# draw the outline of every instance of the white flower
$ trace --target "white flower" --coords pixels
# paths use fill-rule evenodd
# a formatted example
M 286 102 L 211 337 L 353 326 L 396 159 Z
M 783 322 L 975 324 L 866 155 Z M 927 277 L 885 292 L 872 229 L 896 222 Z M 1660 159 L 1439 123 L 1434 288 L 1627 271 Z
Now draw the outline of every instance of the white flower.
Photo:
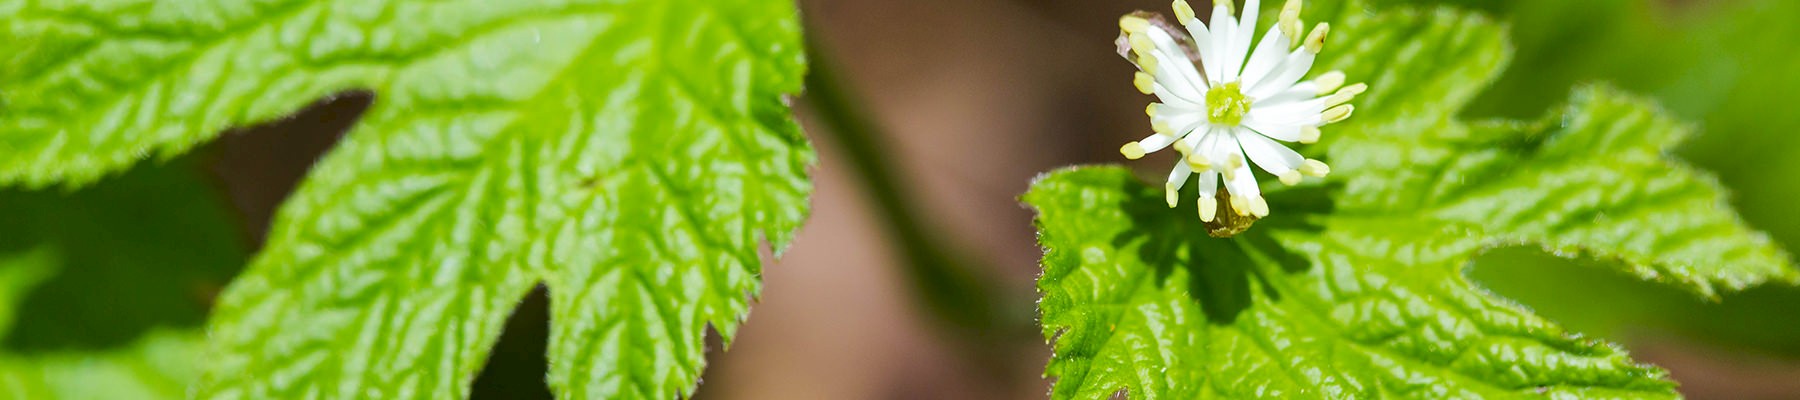
M 1184 0 L 1172 2 L 1178 22 L 1185 26 L 1199 59 L 1199 67 L 1179 40 L 1189 39 L 1171 26 L 1154 23 L 1139 14 L 1124 16 L 1119 23 L 1130 46 L 1128 57 L 1141 69 L 1134 78 L 1138 90 L 1162 100 L 1147 107 L 1156 134 L 1123 146 L 1120 151 L 1131 160 L 1171 146 L 1184 155 L 1169 177 L 1165 190 L 1170 207 L 1175 207 L 1178 190 L 1198 171 L 1200 219 L 1212 223 L 1218 211 L 1217 192 L 1222 174 L 1231 211 L 1241 216 L 1267 217 L 1269 209 L 1248 164 L 1252 163 L 1290 185 L 1299 183 L 1302 175 L 1321 177 L 1329 173 L 1329 167 L 1320 161 L 1307 159 L 1279 142 L 1314 143 L 1320 138 L 1320 126 L 1348 119 L 1354 108 L 1346 103 L 1368 88 L 1363 84 L 1344 86 L 1345 75 L 1334 70 L 1307 81 L 1299 81 L 1311 70 L 1316 54 L 1321 51 L 1330 25 L 1321 22 L 1301 43 L 1294 43 L 1301 33 L 1300 0 L 1291 0 L 1284 6 L 1276 27 L 1271 27 L 1252 53 L 1250 47 L 1261 1 L 1248 0 L 1240 20 L 1233 20 L 1230 0 L 1218 1 L 1209 24 L 1203 24 Z

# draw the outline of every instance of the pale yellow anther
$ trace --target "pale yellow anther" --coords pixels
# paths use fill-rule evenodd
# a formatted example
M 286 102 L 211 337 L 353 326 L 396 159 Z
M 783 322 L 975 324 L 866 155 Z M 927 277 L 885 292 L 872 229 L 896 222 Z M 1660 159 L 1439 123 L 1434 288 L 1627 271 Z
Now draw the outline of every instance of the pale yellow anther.
M 1234 153 L 1228 161 L 1228 168 L 1235 170 L 1241 168 L 1245 166 L 1245 161 L 1243 155 L 1240 153 Z
M 1165 121 L 1160 120 L 1152 121 L 1152 128 L 1154 132 L 1162 134 L 1173 135 L 1173 128 Z
M 1355 95 L 1341 90 L 1340 91 L 1327 98 L 1324 107 L 1332 107 L 1345 104 L 1354 99 Z
M 1145 111 L 1146 115 L 1153 118 L 1156 116 L 1160 103 L 1151 103 L 1146 106 Z
M 1188 155 L 1185 160 L 1191 168 L 1198 171 L 1204 171 L 1212 168 L 1210 160 L 1202 154 L 1197 152 Z
M 1219 215 L 1219 198 L 1213 198 L 1213 196 L 1201 196 L 1201 222 L 1213 222 L 1213 218 L 1217 218 Z
M 1347 103 L 1355 98 L 1355 96 L 1359 95 L 1367 90 L 1367 84 L 1358 83 L 1343 88 L 1339 90 L 1327 99 L 1325 106 L 1332 107 Z
M 1134 33 L 1130 35 L 1128 40 L 1132 50 L 1139 55 L 1139 62 L 1141 63 L 1146 59 L 1155 59 L 1151 52 L 1155 49 L 1155 46 L 1147 34 L 1141 33 Z
M 1329 32 L 1330 28 L 1329 23 L 1319 23 L 1308 36 L 1305 42 L 1305 46 L 1308 51 L 1316 54 L 1321 52 L 1323 48 L 1325 40 Z
M 1326 164 L 1317 160 L 1308 159 L 1304 161 L 1298 170 L 1303 174 L 1315 177 L 1322 177 L 1327 176 L 1330 172 L 1330 167 Z
M 1267 217 L 1270 213 L 1269 207 L 1265 199 L 1259 196 L 1249 197 L 1248 203 L 1250 210 L 1250 214 L 1260 217 Z
M 1236 15 L 1236 7 L 1234 1 L 1230 0 L 1217 0 L 1215 3 L 1215 7 L 1223 7 L 1223 8 L 1227 15 Z
M 1165 198 L 1169 208 L 1175 208 L 1178 204 L 1178 198 L 1179 190 L 1175 182 L 1170 182 L 1165 184 Z
M 1293 43 L 1298 44 L 1297 40 L 1302 31 L 1303 25 L 1299 17 L 1302 6 L 1302 0 L 1290 0 L 1282 7 L 1277 24 L 1281 33 Z
M 1301 181 L 1301 174 L 1296 170 L 1290 170 L 1278 175 L 1280 182 L 1290 186 L 1299 184 Z
M 1318 76 L 1314 81 L 1318 89 L 1316 94 L 1323 95 L 1335 92 L 1346 82 L 1346 75 L 1340 71 L 1331 71 Z
M 1299 143 L 1308 144 L 1316 143 L 1321 137 L 1321 130 L 1317 127 L 1309 126 L 1305 126 L 1301 128 L 1298 140 Z
M 1236 214 L 1240 216 L 1248 216 L 1250 213 L 1250 207 L 1249 200 L 1242 196 L 1234 195 L 1230 197 L 1230 204 Z
M 1124 145 L 1119 149 L 1122 155 L 1131 160 L 1136 160 L 1145 156 L 1146 152 L 1143 146 L 1138 141 L 1133 141 Z
M 1148 28 L 1150 24 L 1148 20 L 1137 16 L 1128 15 L 1120 18 L 1119 25 L 1122 30 L 1128 33 L 1132 33 L 1141 32 Z
M 1187 154 L 1192 151 L 1192 147 L 1187 142 L 1183 140 L 1184 141 L 1177 141 L 1173 144 L 1173 148 L 1177 150 L 1180 154 Z
M 1142 56 L 1137 59 L 1139 68 L 1146 72 L 1155 73 L 1159 67 L 1159 62 L 1157 58 L 1153 56 Z
M 1148 95 L 1154 93 L 1154 78 L 1148 74 L 1140 71 L 1134 74 L 1134 86 L 1142 93 Z
M 1216 217 L 1218 205 L 1216 198 L 1209 196 L 1201 196 L 1198 201 L 1199 215 L 1200 219 L 1205 222 L 1212 222 Z
M 1172 5 L 1177 21 L 1178 22 L 1184 25 L 1190 24 L 1190 21 L 1196 20 L 1196 14 L 1194 10 L 1186 0 L 1173 0 Z
M 1322 116 L 1325 124 L 1340 122 L 1350 117 L 1354 110 L 1354 105 L 1346 104 L 1342 104 L 1325 110 Z

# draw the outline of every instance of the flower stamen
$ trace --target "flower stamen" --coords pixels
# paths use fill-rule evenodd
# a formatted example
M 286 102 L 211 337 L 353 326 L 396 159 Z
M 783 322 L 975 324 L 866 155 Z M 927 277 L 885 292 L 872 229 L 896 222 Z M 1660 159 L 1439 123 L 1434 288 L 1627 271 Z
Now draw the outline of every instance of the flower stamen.
M 1302 2 L 1299 0 L 1289 0 L 1284 5 L 1282 10 L 1279 15 L 1278 23 L 1278 27 L 1283 35 L 1288 38 L 1298 38 L 1303 27 L 1299 17 L 1302 7 Z M 1298 42 L 1294 42 L 1289 45 L 1289 50 L 1298 45 Z
M 1367 85 L 1359 83 L 1357 84 L 1345 87 L 1337 91 L 1326 100 L 1326 107 L 1333 107 L 1347 103 L 1352 100 L 1358 95 L 1367 90 Z
M 1119 23 L 1121 30 L 1130 33 L 1142 32 L 1148 28 L 1150 24 L 1147 19 L 1130 15 L 1128 15 L 1121 18 Z
M 1213 222 L 1216 216 L 1218 207 L 1217 199 L 1211 196 L 1202 196 L 1198 200 L 1199 214 L 1200 219 L 1204 222 Z
M 1188 21 L 1196 20 L 1196 14 L 1194 10 L 1188 2 L 1184 0 L 1173 0 L 1172 7 L 1178 22 L 1186 25 Z
M 1346 82 L 1346 77 L 1344 73 L 1340 71 L 1330 71 L 1319 76 L 1313 80 L 1318 88 L 1317 95 L 1323 95 L 1335 92 Z
M 1190 168 L 1201 171 L 1210 170 L 1212 167 L 1210 160 L 1203 154 L 1197 153 L 1192 153 L 1187 156 L 1186 161 Z
M 1120 52 L 1139 68 L 1132 83 L 1141 92 L 1160 99 L 1144 108 L 1154 134 L 1119 147 L 1121 155 L 1134 160 L 1171 146 L 1182 155 L 1165 183 L 1165 199 L 1170 207 L 1178 206 L 1178 193 L 1188 180 L 1198 180 L 1198 214 L 1213 236 L 1236 235 L 1271 212 L 1253 169 L 1261 169 L 1286 185 L 1300 185 L 1308 177 L 1325 177 L 1331 170 L 1322 161 L 1307 159 L 1282 142 L 1307 144 L 1321 141 L 1321 126 L 1346 120 L 1356 110 L 1352 102 L 1368 90 L 1367 84 L 1347 84 L 1344 72 L 1330 71 L 1305 80 L 1330 33 L 1330 24 L 1320 22 L 1308 32 L 1301 18 L 1303 0 L 1286 0 L 1275 23 L 1258 43 L 1256 37 L 1261 0 L 1246 0 L 1242 7 L 1229 0 L 1216 1 L 1207 21 L 1201 20 L 1187 0 L 1171 0 L 1176 25 L 1166 23 L 1147 13 L 1136 13 L 1120 18 Z
M 1316 143 L 1320 138 L 1322 133 L 1317 127 L 1309 126 L 1302 127 L 1297 142 L 1304 144 L 1309 144 Z
M 1323 111 L 1322 118 L 1326 124 L 1336 123 L 1348 119 L 1354 111 L 1354 106 L 1347 104 L 1341 104 Z
M 1330 169 L 1328 165 L 1320 161 L 1308 159 L 1304 161 L 1298 170 L 1303 174 L 1315 177 L 1325 177 L 1330 173 Z
M 1135 87 L 1142 93 L 1148 95 L 1155 94 L 1154 87 L 1155 86 L 1154 77 L 1144 72 L 1135 72 L 1133 82 Z
M 1325 40 L 1330 30 L 1330 25 L 1327 23 L 1320 23 L 1314 28 L 1305 40 L 1305 46 L 1307 51 L 1316 54 L 1322 52 Z
M 1241 85 L 1238 81 L 1221 85 L 1216 85 L 1206 94 L 1209 121 L 1215 124 L 1230 126 L 1240 125 L 1245 114 L 1249 111 L 1252 101 L 1240 91 Z
M 1299 184 L 1301 180 L 1301 173 L 1296 170 L 1289 170 L 1278 175 L 1278 178 L 1283 184 L 1291 186 Z

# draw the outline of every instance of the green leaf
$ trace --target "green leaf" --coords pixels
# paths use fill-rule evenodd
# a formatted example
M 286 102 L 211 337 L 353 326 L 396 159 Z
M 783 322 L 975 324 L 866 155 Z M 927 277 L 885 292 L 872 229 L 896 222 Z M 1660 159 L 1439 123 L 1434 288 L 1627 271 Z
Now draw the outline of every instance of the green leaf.
M 1679 149 L 1682 156 L 1715 173 L 1736 195 L 1731 201 L 1747 219 L 1791 247 L 1800 243 L 1800 224 L 1792 224 L 1791 198 L 1800 196 L 1800 180 L 1767 178 L 1800 170 L 1800 158 L 1786 156 L 1800 144 L 1800 136 L 1789 133 L 1800 129 L 1800 113 L 1768 113 L 1765 105 L 1787 101 L 1800 86 L 1800 74 L 1791 73 L 1800 65 L 1800 52 L 1770 50 L 1800 39 L 1800 26 L 1785 21 L 1800 12 L 1800 3 L 1783 0 L 1751 0 L 1700 3 L 1623 0 L 1562 1 L 1558 0 L 1525 0 L 1498 2 L 1479 0 L 1399 0 L 1414 3 L 1453 3 L 1490 9 L 1511 19 L 1509 35 L 1519 48 L 1518 60 L 1489 91 L 1473 101 L 1465 113 L 1483 116 L 1525 117 L 1535 115 L 1559 100 L 1561 94 L 1581 82 L 1602 81 L 1655 98 L 1677 116 L 1703 123 L 1704 130 Z
M 174 155 L 231 127 L 274 118 L 324 95 L 351 89 L 372 89 L 378 98 L 351 133 L 319 163 L 279 212 L 265 248 L 223 295 L 208 330 L 213 349 L 198 398 L 461 398 L 513 306 L 536 283 L 548 285 L 553 309 L 549 384 L 561 398 L 667 397 L 692 392 L 701 368 L 708 324 L 730 339 L 759 289 L 759 239 L 780 253 L 804 218 L 809 187 L 804 170 L 815 159 L 782 97 L 799 91 L 804 64 L 795 6 L 779 0 L 738 0 L 685 3 L 654 0 L 477 2 L 288 0 L 256 3 L 227 1 L 11 3 L 0 9 L 0 43 L 22 43 L 0 71 L 0 181 L 30 184 L 79 183 L 124 167 L 147 154 Z
M 1719 185 L 1710 177 L 1663 155 L 1689 130 L 1640 100 L 1604 88 L 1578 89 L 1571 106 L 1562 115 L 1550 117 L 1528 127 L 1493 122 L 1473 127 L 1469 143 L 1442 154 L 1453 154 L 1440 162 L 1414 165 L 1439 171 L 1440 179 L 1412 190 L 1428 194 L 1417 212 L 1457 229 L 1478 232 L 1487 244 L 1533 243 L 1564 254 L 1583 253 L 1616 260 L 1642 278 L 1680 285 L 1708 297 L 1717 297 L 1717 289 L 1739 290 L 1775 277 L 1792 282 L 1796 275 L 1785 254 L 1762 234 L 1749 229 L 1725 203 Z M 1342 159 L 1355 157 L 1333 150 Z
M 1338 69 L 1371 85 L 1350 121 L 1327 128 L 1324 141 L 1303 151 L 1332 163 L 1334 174 L 1323 184 L 1284 188 L 1265 184 L 1274 214 L 1243 235 L 1229 240 L 1209 239 L 1190 204 L 1171 211 L 1159 190 L 1118 167 L 1079 167 L 1040 177 L 1024 200 L 1039 211 L 1037 222 L 1046 251 L 1040 287 L 1045 337 L 1054 340 L 1055 354 L 1046 372 L 1055 377 L 1054 398 L 1104 398 L 1122 390 L 1143 398 L 1505 397 L 1535 395 L 1587 398 L 1676 397 L 1662 370 L 1634 362 L 1612 344 L 1582 337 L 1471 284 L 1462 271 L 1480 252 L 1521 243 L 1612 260 L 1627 272 L 1706 296 L 1770 280 L 1800 280 L 1788 256 L 1730 212 L 1715 181 L 1665 155 L 1689 130 L 1646 102 L 1603 87 L 1577 89 L 1568 107 L 1536 122 L 1456 120 L 1457 111 L 1499 73 L 1510 52 L 1500 26 L 1477 15 L 1445 9 L 1367 12 L 1355 4 L 1306 16 L 1333 22 L 1332 40 L 1315 71 Z
M 0 333 L 4 334 L 4 347 L 0 354 L 0 399 L 179 399 L 200 376 L 201 324 L 213 295 L 248 258 L 238 238 L 242 236 L 219 196 L 208 188 L 188 159 L 169 164 L 140 168 L 76 192 L 0 190 L 0 310 Z
M 1787 156 L 1800 142 L 1800 114 L 1768 112 L 1764 105 L 1782 103 L 1800 87 L 1800 75 L 1791 73 L 1800 63 L 1800 53 L 1768 50 L 1777 45 L 1800 41 L 1800 26 L 1782 21 L 1800 13 L 1800 1 L 1750 0 L 1714 3 L 1673 3 L 1611 0 L 1580 2 L 1533 0 L 1502 2 L 1450 0 L 1436 2 L 1479 3 L 1511 19 L 1511 35 L 1520 50 L 1519 60 L 1490 91 L 1477 98 L 1466 113 L 1481 115 L 1534 115 L 1575 82 L 1602 80 L 1655 98 L 1677 116 L 1702 122 L 1701 129 L 1677 153 L 1702 168 L 1716 173 L 1732 194 L 1730 201 L 1747 221 L 1790 249 L 1800 245 L 1800 224 L 1795 224 L 1791 199 L 1800 196 L 1800 180 L 1768 178 L 1800 174 L 1800 158 Z M 1517 252 L 1483 256 L 1471 273 L 1479 283 L 1569 327 L 1630 343 L 1646 331 L 1676 333 L 1717 346 L 1800 357 L 1800 322 L 1786 317 L 1800 295 L 1800 286 L 1765 285 L 1712 302 L 1604 270 L 1604 263 L 1572 267 L 1566 262 Z

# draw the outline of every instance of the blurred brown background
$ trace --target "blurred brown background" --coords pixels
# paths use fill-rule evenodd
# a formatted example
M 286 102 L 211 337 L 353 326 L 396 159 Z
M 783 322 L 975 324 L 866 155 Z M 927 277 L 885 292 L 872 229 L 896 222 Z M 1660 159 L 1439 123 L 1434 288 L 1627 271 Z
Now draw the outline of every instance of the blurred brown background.
M 1016 201 L 1035 175 L 1064 165 L 1112 161 L 1117 145 L 1150 129 L 1140 110 L 1145 101 L 1128 83 L 1133 69 L 1112 53 L 1117 16 L 1156 2 L 823 0 L 802 2 L 803 14 L 849 90 L 862 99 L 875 125 L 886 132 L 879 150 L 890 155 L 927 219 L 918 222 L 937 229 L 948 243 L 979 265 L 1015 307 L 1032 307 L 1039 252 L 1029 211 Z M 711 399 L 945 399 L 1044 398 L 1049 384 L 1039 376 L 1050 352 L 1030 318 L 1022 319 L 1025 329 L 1009 330 L 1003 370 L 995 371 L 961 349 L 961 339 L 917 306 L 896 253 L 850 169 L 845 166 L 845 155 L 810 112 L 802 111 L 809 133 L 822 149 L 814 216 L 787 257 L 766 271 L 766 294 L 730 352 L 717 357 L 700 394 Z

